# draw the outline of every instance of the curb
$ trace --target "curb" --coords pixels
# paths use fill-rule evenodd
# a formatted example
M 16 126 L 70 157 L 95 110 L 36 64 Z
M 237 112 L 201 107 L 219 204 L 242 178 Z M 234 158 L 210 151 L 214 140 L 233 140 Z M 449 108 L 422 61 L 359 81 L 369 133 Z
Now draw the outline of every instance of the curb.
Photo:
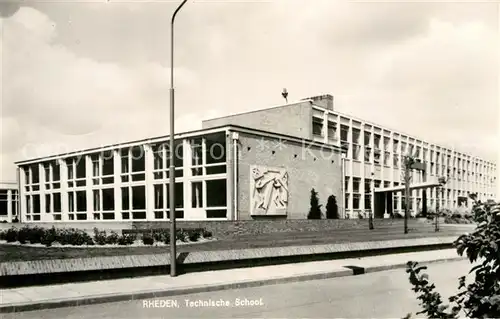
M 212 292 L 223 290 L 250 288 L 271 285 L 326 279 L 351 276 L 383 271 L 404 268 L 406 267 L 406 262 L 397 264 L 368 267 L 344 266 L 345 270 L 338 270 L 327 272 L 311 273 L 289 277 L 275 278 L 256 280 L 250 280 L 231 283 L 225 283 L 209 285 L 145 291 L 140 291 L 131 293 L 115 294 L 96 295 L 77 298 L 59 299 L 26 303 L 15 304 L 0 306 L 0 313 L 10 313 L 52 309 L 66 307 L 72 307 L 116 302 L 157 298 L 164 297 L 170 297 L 189 294 Z M 418 262 L 422 264 L 428 264 L 461 260 L 466 259 L 465 257 L 454 257 Z

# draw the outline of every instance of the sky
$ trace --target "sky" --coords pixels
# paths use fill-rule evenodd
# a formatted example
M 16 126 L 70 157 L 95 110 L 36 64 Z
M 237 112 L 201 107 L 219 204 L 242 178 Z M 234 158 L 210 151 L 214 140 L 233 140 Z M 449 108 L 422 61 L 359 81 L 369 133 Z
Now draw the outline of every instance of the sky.
M 500 161 L 499 4 L 495 1 L 472 2 L 304 0 L 189 0 L 178 15 L 175 26 L 176 131 L 199 129 L 203 119 L 283 104 L 282 89 L 286 87 L 291 101 L 322 94 L 333 94 L 336 110 L 434 142 L 494 161 Z M 179 1 L 164 0 L 92 1 L 27 1 L 1 0 L 0 4 L 1 143 L 1 181 L 16 181 L 15 161 L 155 136 L 169 135 L 170 18 Z

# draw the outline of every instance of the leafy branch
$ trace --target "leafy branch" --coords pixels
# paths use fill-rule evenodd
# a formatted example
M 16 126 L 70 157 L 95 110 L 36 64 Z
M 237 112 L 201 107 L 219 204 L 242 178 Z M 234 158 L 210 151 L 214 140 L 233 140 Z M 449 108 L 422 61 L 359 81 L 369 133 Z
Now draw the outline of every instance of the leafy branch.
M 427 267 L 419 266 L 417 262 L 408 261 L 406 271 L 409 275 L 409 280 L 413 287 L 412 289 L 418 296 L 422 310 L 416 314 L 424 314 L 429 318 L 458 318 L 461 311 L 469 318 L 500 318 L 500 204 L 491 202 L 485 203 L 476 200 L 476 196 L 470 196 L 474 201 L 473 214 L 477 226 L 473 233 L 462 235 L 453 243 L 459 256 L 466 255 L 471 264 L 475 264 L 467 275 L 459 278 L 458 293 L 448 298 L 449 302 L 455 304 L 450 310 L 449 305 L 445 305 L 440 294 L 435 291 L 435 285 L 429 282 L 429 276 L 425 273 L 421 273 Z M 474 282 L 466 285 L 466 277 L 474 274 Z

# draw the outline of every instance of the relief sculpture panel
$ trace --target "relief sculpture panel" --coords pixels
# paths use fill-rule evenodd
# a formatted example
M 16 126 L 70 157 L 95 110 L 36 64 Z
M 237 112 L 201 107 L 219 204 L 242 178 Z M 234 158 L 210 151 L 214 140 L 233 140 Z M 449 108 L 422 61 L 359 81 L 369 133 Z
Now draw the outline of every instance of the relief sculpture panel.
M 288 189 L 288 174 L 286 170 L 282 168 L 272 168 L 254 165 L 250 167 L 250 184 L 251 182 L 250 189 L 251 193 L 250 210 L 251 215 L 256 216 L 268 215 L 270 216 L 283 215 L 287 214 L 289 190 Z

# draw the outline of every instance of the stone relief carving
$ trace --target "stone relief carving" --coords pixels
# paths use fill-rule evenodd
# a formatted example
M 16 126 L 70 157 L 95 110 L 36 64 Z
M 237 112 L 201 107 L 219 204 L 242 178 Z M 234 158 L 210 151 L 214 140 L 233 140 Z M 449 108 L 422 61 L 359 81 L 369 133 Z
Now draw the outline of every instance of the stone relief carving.
M 288 203 L 288 174 L 285 169 L 279 168 L 269 168 L 255 165 L 250 167 L 250 172 L 251 176 L 250 180 L 251 186 L 250 188 L 251 192 L 250 211 L 251 215 L 286 215 Z

